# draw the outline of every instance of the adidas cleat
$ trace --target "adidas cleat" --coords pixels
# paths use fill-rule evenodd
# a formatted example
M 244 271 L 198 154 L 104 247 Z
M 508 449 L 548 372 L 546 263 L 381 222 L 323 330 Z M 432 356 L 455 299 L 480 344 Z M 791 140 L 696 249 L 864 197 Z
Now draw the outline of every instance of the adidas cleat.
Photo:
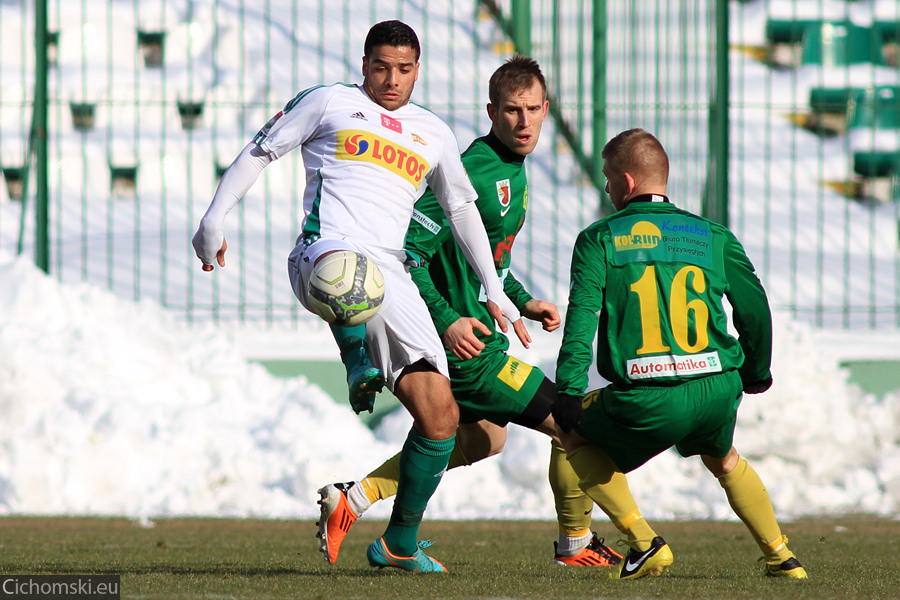
M 577 554 L 572 556 L 564 556 L 556 553 L 554 559 L 555 564 L 563 566 L 591 566 L 604 567 L 617 565 L 621 561 L 622 556 L 605 544 L 603 539 L 598 537 L 594 532 L 592 538 L 588 545 Z M 556 550 L 558 544 L 554 541 L 554 549 Z
M 321 497 L 318 503 L 321 509 L 321 517 L 317 523 L 318 531 L 316 535 L 320 540 L 319 551 L 323 553 L 327 562 L 334 565 L 337 560 L 341 543 L 349 530 L 358 517 L 350 507 L 346 493 L 355 482 L 330 484 L 318 490 Z
M 776 577 L 796 579 L 807 579 L 809 576 L 799 561 L 793 557 L 777 565 L 767 564 L 765 575 L 771 577 Z
M 446 572 L 446 568 L 441 563 L 425 554 L 422 550 L 433 544 L 429 540 L 418 542 L 418 548 L 412 556 L 402 557 L 395 555 L 389 551 L 382 537 L 370 544 L 367 550 L 367 558 L 371 566 L 380 568 L 393 567 L 412 572 L 422 573 L 431 572 Z
M 610 579 L 634 579 L 646 576 L 658 576 L 666 573 L 674 561 L 673 554 L 663 538 L 656 536 L 651 543 L 651 547 L 642 553 L 631 548 L 620 564 L 618 570 L 610 574 Z
M 349 398 L 350 404 L 356 415 L 364 411 L 373 412 L 376 394 L 380 392 L 385 384 L 385 377 L 381 370 L 367 362 L 351 368 L 348 375 Z

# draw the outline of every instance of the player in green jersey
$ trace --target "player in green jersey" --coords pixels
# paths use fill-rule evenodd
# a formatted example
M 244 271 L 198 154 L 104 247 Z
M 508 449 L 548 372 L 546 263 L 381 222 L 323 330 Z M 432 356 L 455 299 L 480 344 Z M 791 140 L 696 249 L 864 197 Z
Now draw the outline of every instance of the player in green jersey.
M 416 204 L 406 243 L 413 278 L 427 304 L 436 327 L 446 347 L 453 392 L 461 413 L 456 443 L 448 468 L 468 465 L 501 451 L 506 440 L 506 424 L 514 423 L 540 431 L 554 438 L 551 452 L 550 479 L 555 498 L 560 530 L 554 559 L 557 564 L 579 566 L 610 566 L 621 558 L 590 531 L 593 502 L 581 489 L 558 441 L 550 409 L 555 396 L 555 385 L 537 368 L 508 354 L 508 337 L 494 332 L 481 285 L 452 236 L 434 194 L 429 191 Z M 533 298 L 509 272 L 512 245 L 524 222 L 528 203 L 528 189 L 524 160 L 536 147 L 549 106 L 544 78 L 538 64 L 530 58 L 515 55 L 491 75 L 487 111 L 493 126 L 486 136 L 476 139 L 461 157 L 478 196 L 476 203 L 494 252 L 495 266 L 505 283 L 505 292 L 525 317 L 541 323 L 546 332 L 557 329 L 561 321 L 555 304 Z M 372 503 L 396 494 L 399 458 L 395 455 L 359 482 L 330 484 L 320 490 L 322 514 L 319 524 L 320 549 L 332 564 L 337 558 L 340 545 L 350 526 Z
M 766 489 L 754 470 L 732 445 L 737 409 L 743 393 L 762 393 L 771 386 L 771 315 L 766 295 L 741 244 L 726 227 L 677 208 L 666 197 L 669 163 L 665 150 L 655 137 L 639 128 L 616 135 L 603 150 L 606 189 L 617 212 L 580 232 L 573 251 L 569 304 L 557 366 L 557 398 L 552 409 L 569 460 L 580 479 L 580 485 L 597 503 L 626 537 L 630 550 L 611 577 L 623 579 L 663 574 L 674 561 L 670 548 L 643 519 L 628 488 L 625 474 L 672 446 L 683 456 L 700 455 L 703 464 L 719 481 L 733 510 L 743 521 L 764 554 L 767 575 L 803 580 L 808 574 L 790 550 L 778 524 Z M 597 368 L 610 385 L 585 395 L 595 334 L 597 338 Z M 730 302 L 738 339 L 728 333 L 723 297 Z

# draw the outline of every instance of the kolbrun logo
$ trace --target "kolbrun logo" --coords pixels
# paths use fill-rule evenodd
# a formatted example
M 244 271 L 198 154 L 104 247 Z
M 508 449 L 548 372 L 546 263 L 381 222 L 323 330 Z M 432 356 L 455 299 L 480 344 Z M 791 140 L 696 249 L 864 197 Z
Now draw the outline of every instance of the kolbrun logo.
M 335 159 L 340 160 L 351 160 L 370 163 L 385 169 L 401 177 L 418 188 L 429 168 L 429 164 L 425 158 L 410 150 L 391 141 L 371 133 L 358 130 L 341 130 L 337 134 Z
M 624 235 L 618 235 L 614 237 L 614 243 L 616 251 L 623 251 L 655 248 L 661 240 L 661 233 L 659 228 L 651 222 L 645 221 L 638 221 L 632 227 L 630 234 Z

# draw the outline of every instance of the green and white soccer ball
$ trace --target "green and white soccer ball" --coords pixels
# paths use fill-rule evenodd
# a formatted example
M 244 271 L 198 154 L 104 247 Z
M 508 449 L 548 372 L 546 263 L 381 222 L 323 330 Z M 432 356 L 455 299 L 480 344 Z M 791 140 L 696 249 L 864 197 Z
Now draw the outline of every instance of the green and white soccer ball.
M 313 269 L 308 284 L 309 308 L 329 323 L 340 326 L 353 326 L 363 324 L 374 316 L 381 306 L 384 296 L 384 280 L 383 275 L 375 262 L 364 255 L 349 251 L 338 251 L 327 255 L 320 259 Z

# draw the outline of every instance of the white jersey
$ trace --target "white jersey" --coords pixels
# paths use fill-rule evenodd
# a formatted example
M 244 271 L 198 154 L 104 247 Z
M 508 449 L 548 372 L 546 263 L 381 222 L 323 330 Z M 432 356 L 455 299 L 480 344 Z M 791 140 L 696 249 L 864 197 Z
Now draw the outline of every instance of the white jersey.
M 506 296 L 493 264 L 492 251 L 474 200 L 478 197 L 462 164 L 456 140 L 449 127 L 434 114 L 411 103 L 390 112 L 369 99 L 362 86 L 343 84 L 310 88 L 300 93 L 263 127 L 226 171 L 191 243 L 204 265 L 213 265 L 224 245 L 224 219 L 268 164 L 300 146 L 306 173 L 302 232 L 298 239 L 318 234 L 322 239 L 350 240 L 384 268 L 387 261 L 405 262 L 404 242 L 415 203 L 429 185 L 445 211 L 457 241 L 485 287 L 488 296 L 511 322 L 520 319 L 519 311 Z
M 253 140 L 275 160 L 300 145 L 306 176 L 303 233 L 352 239 L 367 247 L 395 253 L 402 251 L 414 204 L 428 185 L 432 188 L 445 210 L 452 211 L 477 197 L 461 162 L 457 141 L 448 126 L 430 111 L 411 103 L 390 112 L 372 101 L 360 85 L 337 84 L 310 88 L 301 92 L 261 129 Z

